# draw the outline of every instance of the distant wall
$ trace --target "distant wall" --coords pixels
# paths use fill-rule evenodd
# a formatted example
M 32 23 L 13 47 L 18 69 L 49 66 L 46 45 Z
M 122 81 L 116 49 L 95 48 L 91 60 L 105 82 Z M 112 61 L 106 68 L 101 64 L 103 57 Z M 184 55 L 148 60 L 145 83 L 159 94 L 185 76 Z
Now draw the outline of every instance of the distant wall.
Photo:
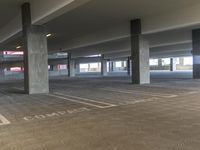
M 12 80 L 23 79 L 24 77 L 24 76 L 23 72 L 18 72 L 10 71 L 6 71 L 3 76 L 3 74 L 0 75 L 0 80 Z M 49 75 L 50 77 L 57 76 L 67 75 L 68 74 L 67 70 L 61 70 L 57 71 L 49 71 Z

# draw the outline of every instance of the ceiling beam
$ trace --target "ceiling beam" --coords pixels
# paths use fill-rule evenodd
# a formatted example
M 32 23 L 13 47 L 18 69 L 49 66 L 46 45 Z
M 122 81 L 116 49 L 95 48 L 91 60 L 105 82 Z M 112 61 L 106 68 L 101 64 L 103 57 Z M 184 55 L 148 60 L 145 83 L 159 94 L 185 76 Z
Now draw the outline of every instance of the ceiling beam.
M 32 2 L 31 0 L 32 19 L 32 23 L 37 25 L 41 25 L 63 14 L 91 0 L 58 0 L 60 1 L 52 0 L 44 0 L 46 1 L 33 0 Z M 5 25 L 6 26 L 0 29 L 0 43 L 2 43 L 22 31 L 21 18 L 21 10 L 19 7 L 19 14 L 16 14 L 15 18 Z

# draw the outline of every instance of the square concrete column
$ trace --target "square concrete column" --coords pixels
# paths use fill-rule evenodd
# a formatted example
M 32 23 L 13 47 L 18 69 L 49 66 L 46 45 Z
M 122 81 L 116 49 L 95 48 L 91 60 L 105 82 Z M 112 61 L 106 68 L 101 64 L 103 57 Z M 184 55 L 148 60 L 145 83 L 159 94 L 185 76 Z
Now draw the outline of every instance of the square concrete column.
M 67 63 L 67 65 L 68 77 L 70 77 L 70 66 L 71 54 L 72 53 L 68 52 Z
M 179 65 L 184 66 L 184 59 L 185 58 L 181 57 L 179 59 Z
M 161 69 L 162 67 L 162 58 L 159 58 L 158 61 L 158 68 Z
M 200 29 L 195 29 L 197 30 L 193 30 L 192 33 L 193 49 L 193 78 L 196 79 L 200 79 Z
M 72 56 L 71 52 L 68 52 L 68 62 L 67 67 L 68 65 L 67 69 L 68 67 L 68 77 L 74 77 L 75 76 L 75 72 L 76 70 L 75 69 L 75 64 L 76 66 L 75 61 L 76 60 L 72 59 L 72 58 L 71 54 Z
M 53 71 L 58 71 L 58 65 L 53 65 Z
M 3 62 L 1 62 L 0 67 L 0 77 L 3 78 L 4 78 L 5 74 L 5 67 L 3 66 Z
M 103 76 L 107 76 L 107 60 L 104 59 L 104 55 L 102 55 L 101 62 L 101 75 Z
M 50 71 L 58 71 L 58 66 L 56 65 L 50 65 Z
M 121 65 L 124 69 L 125 66 L 124 61 L 121 61 Z
M 170 71 L 176 71 L 176 62 L 177 64 L 176 58 L 170 58 Z
M 3 61 L 4 57 L 3 52 L 4 51 L 0 52 L 0 77 L 2 77 L 3 78 L 5 74 L 4 73 L 4 69 L 5 69 L 3 65 Z
M 141 33 L 141 21 L 140 19 L 136 19 L 131 21 L 131 50 L 132 68 L 132 83 L 135 84 L 146 84 L 150 83 L 150 75 L 149 58 L 149 44 L 147 40 L 145 39 Z
M 75 59 L 71 59 L 70 62 L 70 77 L 75 77 L 76 75 L 76 70 L 75 66 L 76 64 Z
M 132 60 L 130 59 L 130 76 L 132 76 Z M 131 58 L 131 57 L 130 57 Z
M 109 72 L 113 72 L 113 61 L 109 61 Z
M 50 65 L 50 69 L 48 70 L 53 71 L 54 70 L 54 66 L 52 65 Z
M 130 59 L 132 58 L 128 57 L 127 64 L 127 73 L 129 77 L 131 74 L 131 68 L 130 70 L 131 66 L 131 60 Z
M 78 74 L 80 73 L 80 65 L 78 61 L 76 61 L 75 64 L 75 73 Z
M 24 51 L 24 70 L 25 68 L 24 74 L 25 92 L 28 94 L 34 94 L 49 93 L 49 89 L 48 68 L 48 61 L 47 42 L 46 31 L 44 27 L 42 26 L 35 26 L 31 25 L 31 15 L 30 4 L 25 2 L 22 6 L 22 22 L 23 28 L 24 46 L 25 44 Z

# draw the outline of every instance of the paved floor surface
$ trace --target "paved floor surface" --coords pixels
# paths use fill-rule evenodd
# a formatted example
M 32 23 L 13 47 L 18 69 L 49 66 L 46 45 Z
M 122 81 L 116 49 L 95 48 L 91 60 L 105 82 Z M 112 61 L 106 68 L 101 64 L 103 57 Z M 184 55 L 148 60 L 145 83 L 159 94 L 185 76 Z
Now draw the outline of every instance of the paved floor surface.
M 30 96 L 23 94 L 22 86 L 24 84 L 20 81 L 0 82 L 0 150 L 200 150 L 200 80 L 184 79 L 153 79 L 151 85 L 131 85 L 128 77 L 87 78 L 67 78 L 61 77 L 50 81 L 50 94 L 42 95 L 32 95 Z

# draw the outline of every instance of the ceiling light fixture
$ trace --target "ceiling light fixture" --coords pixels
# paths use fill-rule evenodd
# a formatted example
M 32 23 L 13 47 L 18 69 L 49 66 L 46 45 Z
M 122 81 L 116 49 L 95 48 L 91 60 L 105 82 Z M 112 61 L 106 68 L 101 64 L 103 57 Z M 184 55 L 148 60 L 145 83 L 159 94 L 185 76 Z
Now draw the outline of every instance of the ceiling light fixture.
M 20 49 L 21 47 L 22 46 L 17 46 L 16 49 Z
M 50 33 L 45 36 L 48 37 L 49 37 L 53 35 L 51 34 Z

